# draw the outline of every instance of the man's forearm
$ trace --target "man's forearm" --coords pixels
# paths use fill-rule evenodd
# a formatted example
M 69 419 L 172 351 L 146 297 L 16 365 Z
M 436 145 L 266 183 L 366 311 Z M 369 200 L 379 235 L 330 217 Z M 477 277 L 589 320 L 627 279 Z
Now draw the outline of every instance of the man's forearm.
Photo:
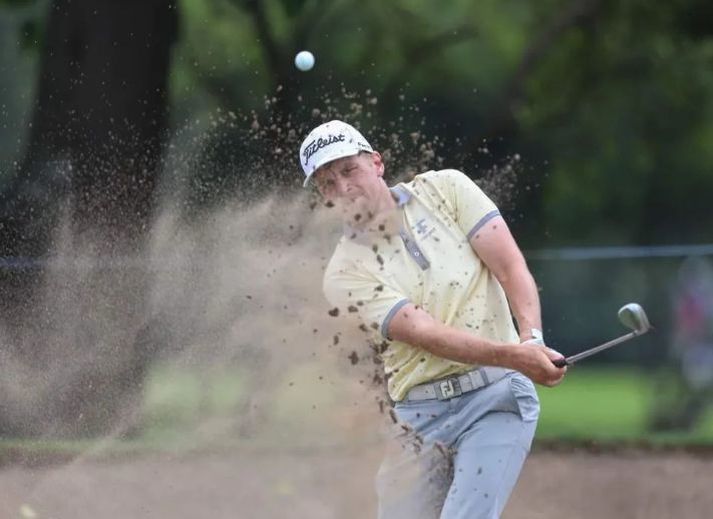
M 538 383 L 548 385 L 554 385 L 560 381 L 564 372 L 552 364 L 551 360 L 556 357 L 545 348 L 535 348 L 530 345 L 500 343 L 476 336 L 467 331 L 448 326 L 435 319 L 422 309 L 409 303 L 398 311 L 389 325 L 389 336 L 393 339 L 401 341 L 429 352 L 437 356 L 466 364 L 472 364 L 503 367 L 519 371 Z
M 501 282 L 517 324 L 521 341 L 532 338 L 532 329 L 542 330 L 541 311 L 538 289 L 534 279 L 525 265 L 517 267 L 501 281 Z
M 393 319 L 389 328 L 389 334 L 392 338 L 423 349 L 439 357 L 467 364 L 475 364 L 508 367 L 510 358 L 507 344 L 489 340 L 465 331 L 444 324 L 434 319 L 420 308 L 409 305 L 401 310 Z

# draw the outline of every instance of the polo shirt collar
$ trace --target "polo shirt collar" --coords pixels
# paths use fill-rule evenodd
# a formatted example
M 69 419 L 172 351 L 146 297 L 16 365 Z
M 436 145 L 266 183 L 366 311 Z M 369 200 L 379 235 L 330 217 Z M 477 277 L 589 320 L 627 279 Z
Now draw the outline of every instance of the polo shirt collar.
M 391 192 L 396 198 L 397 203 L 397 207 L 401 208 L 412 198 L 412 194 L 400 184 L 389 188 Z M 353 237 L 357 236 L 358 232 L 351 226 L 346 223 L 343 226 L 343 232 L 344 236 L 349 237 Z
M 402 207 L 409 201 L 412 196 L 413 195 L 400 184 L 390 188 L 391 193 L 396 197 L 397 201 L 398 207 Z

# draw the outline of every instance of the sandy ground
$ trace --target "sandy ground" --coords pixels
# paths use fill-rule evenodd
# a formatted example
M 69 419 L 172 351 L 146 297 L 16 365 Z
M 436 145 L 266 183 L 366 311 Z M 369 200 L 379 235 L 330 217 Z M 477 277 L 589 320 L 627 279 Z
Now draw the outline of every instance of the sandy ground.
M 375 501 L 372 485 L 372 475 L 379 463 L 380 453 L 364 449 L 346 452 L 337 449 L 285 453 L 241 449 L 228 452 L 177 457 L 166 455 L 136 456 L 121 460 L 77 460 L 61 465 L 37 467 L 6 465 L 0 469 L 0 518 L 70 519 L 122 518 L 268 518 L 353 519 L 374 517 Z M 709 517 L 713 504 L 713 458 L 688 454 L 633 451 L 618 453 L 556 452 L 536 450 L 528 461 L 520 481 L 504 515 L 506 519 L 523 518 L 696 518 Z

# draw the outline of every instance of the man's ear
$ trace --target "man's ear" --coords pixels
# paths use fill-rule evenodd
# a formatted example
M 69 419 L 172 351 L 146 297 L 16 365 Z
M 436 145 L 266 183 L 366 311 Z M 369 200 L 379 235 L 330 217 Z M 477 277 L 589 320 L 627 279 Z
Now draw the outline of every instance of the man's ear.
M 380 153 L 375 151 L 371 153 L 371 157 L 373 162 L 377 169 L 377 173 L 379 177 L 383 177 L 385 167 L 383 161 L 382 157 Z

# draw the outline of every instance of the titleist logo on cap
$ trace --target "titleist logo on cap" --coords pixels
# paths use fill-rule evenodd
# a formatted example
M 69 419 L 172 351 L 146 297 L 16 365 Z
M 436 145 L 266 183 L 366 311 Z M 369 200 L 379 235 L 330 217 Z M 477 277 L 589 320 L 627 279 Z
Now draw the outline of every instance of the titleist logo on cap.
M 310 158 L 312 156 L 318 151 L 323 148 L 337 142 L 342 142 L 346 139 L 344 134 L 340 134 L 338 135 L 329 135 L 328 138 L 324 139 L 320 137 L 307 144 L 303 152 L 305 164 L 306 165 Z

